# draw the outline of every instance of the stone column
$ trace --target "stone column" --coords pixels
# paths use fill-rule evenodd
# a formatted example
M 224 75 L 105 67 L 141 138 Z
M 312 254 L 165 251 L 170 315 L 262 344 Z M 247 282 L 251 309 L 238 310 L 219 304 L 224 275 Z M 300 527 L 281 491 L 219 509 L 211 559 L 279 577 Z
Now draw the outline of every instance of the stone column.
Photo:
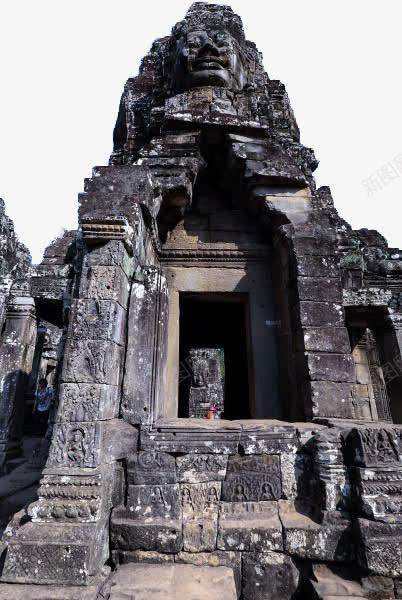
M 34 300 L 30 295 L 28 282 L 24 281 L 17 281 L 12 288 L 7 302 L 5 326 L 2 341 L 0 356 L 0 382 L 1 387 L 0 410 L 0 468 L 5 469 L 7 461 L 21 455 L 25 395 L 31 370 L 35 346 L 36 332 L 36 324 Z
M 343 298 L 337 247 L 336 231 L 324 211 L 318 223 L 314 217 L 315 203 L 321 202 L 320 198 L 315 198 L 308 188 L 283 191 L 279 188 L 270 190 L 264 189 L 259 192 L 262 196 L 255 195 L 264 203 L 265 215 L 273 220 L 272 228 L 276 231 L 275 250 L 279 256 L 284 256 L 280 266 L 287 271 L 281 282 L 287 292 L 289 314 L 285 332 L 289 338 L 288 347 L 294 360 L 294 377 L 291 373 L 288 378 L 297 382 L 297 389 L 292 391 L 297 395 L 295 413 L 297 418 L 328 418 L 333 417 L 358 418 L 354 409 L 352 393 L 356 377 L 343 306 Z M 330 193 L 326 189 L 321 194 Z
M 304 410 L 306 418 L 325 417 L 358 418 L 353 407 L 352 392 L 356 377 L 348 333 L 345 324 L 345 313 L 342 305 L 343 299 L 339 263 L 336 253 L 336 232 L 329 227 L 305 224 L 297 228 L 292 241 L 294 266 L 291 278 L 297 292 L 294 296 L 291 309 L 293 334 L 295 336 L 297 377 L 303 393 Z
M 138 430 L 119 417 L 122 378 L 125 364 L 127 312 L 133 275 L 139 260 L 139 249 L 143 241 L 139 230 L 142 222 L 140 203 L 129 204 L 130 223 L 123 216 L 113 217 L 114 203 L 119 179 L 114 168 L 108 168 L 96 180 L 97 192 L 92 194 L 97 210 L 95 217 L 81 218 L 81 229 L 86 246 L 76 296 L 72 301 L 60 382 L 58 411 L 55 419 L 48 459 L 39 491 L 39 500 L 29 506 L 28 511 L 32 521 L 20 526 L 12 536 L 9 543 L 2 577 L 4 581 L 82 585 L 87 585 L 100 573 L 109 553 L 109 520 L 111 507 L 122 502 L 119 493 L 122 470 L 117 462 L 137 450 Z M 133 174 L 132 170 L 123 171 L 119 185 L 129 185 L 123 174 Z M 114 180 L 115 192 L 109 198 L 110 178 Z

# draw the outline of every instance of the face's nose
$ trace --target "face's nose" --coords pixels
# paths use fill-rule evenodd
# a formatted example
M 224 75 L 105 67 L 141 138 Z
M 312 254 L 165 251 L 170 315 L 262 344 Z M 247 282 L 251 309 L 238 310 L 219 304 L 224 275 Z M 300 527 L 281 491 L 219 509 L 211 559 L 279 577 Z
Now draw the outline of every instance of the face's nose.
M 219 56 L 219 50 L 215 44 L 209 39 L 207 39 L 204 43 L 200 50 L 200 54 L 204 55 L 215 56 Z

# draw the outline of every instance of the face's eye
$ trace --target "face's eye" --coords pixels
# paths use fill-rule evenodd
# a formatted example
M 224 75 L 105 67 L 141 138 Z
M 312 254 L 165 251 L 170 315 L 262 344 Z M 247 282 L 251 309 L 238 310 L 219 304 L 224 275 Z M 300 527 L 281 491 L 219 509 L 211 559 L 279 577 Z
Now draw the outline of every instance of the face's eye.
M 219 34 L 215 36 L 214 41 L 216 45 L 220 47 L 227 46 L 229 45 L 229 41 L 226 36 L 224 36 Z
M 188 39 L 188 47 L 191 48 L 199 48 L 201 44 L 201 38 L 199 37 L 193 37 Z

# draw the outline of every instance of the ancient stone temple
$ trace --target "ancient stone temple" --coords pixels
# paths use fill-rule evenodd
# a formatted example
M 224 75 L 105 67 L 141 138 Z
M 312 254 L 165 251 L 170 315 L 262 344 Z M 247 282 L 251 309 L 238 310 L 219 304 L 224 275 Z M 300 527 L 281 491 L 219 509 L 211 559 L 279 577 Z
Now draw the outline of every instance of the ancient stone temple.
M 8 507 L 1 544 L 0 599 L 169 600 L 267 600 L 351 598 L 402 598 L 402 251 L 391 248 L 377 231 L 352 229 L 336 212 L 329 188 L 316 188 L 313 173 L 318 164 L 313 151 L 300 143 L 299 130 L 283 84 L 268 77 L 256 46 L 245 38 L 241 20 L 229 7 L 196 1 L 169 36 L 155 41 L 137 76 L 127 80 L 121 99 L 109 166 L 96 167 L 79 198 L 79 228 L 50 244 L 40 265 L 29 268 L 23 260 L 2 295 L 0 455 L 2 475 L 12 491 L 0 496 L 0 509 Z M 34 459 L 22 458 L 31 404 L 42 379 L 55 392 L 46 428 Z M 11 484 L 21 469 L 31 476 L 30 497 L 23 497 Z M 7 247 L 1 242 L 5 278 L 10 271 Z

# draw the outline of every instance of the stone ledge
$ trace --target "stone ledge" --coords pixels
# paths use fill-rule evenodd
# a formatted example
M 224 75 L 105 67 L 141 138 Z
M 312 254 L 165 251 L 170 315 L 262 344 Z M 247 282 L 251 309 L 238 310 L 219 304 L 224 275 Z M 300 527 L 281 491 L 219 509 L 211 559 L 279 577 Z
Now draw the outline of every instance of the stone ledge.
M 132 563 L 119 566 L 117 570 L 112 576 L 110 584 L 110 600 L 121 600 L 125 598 L 135 598 L 139 600 L 187 600 L 192 597 L 201 600 L 236 600 L 237 596 L 232 569 L 222 566 L 215 567 L 184 564 L 149 564 L 145 565 Z

